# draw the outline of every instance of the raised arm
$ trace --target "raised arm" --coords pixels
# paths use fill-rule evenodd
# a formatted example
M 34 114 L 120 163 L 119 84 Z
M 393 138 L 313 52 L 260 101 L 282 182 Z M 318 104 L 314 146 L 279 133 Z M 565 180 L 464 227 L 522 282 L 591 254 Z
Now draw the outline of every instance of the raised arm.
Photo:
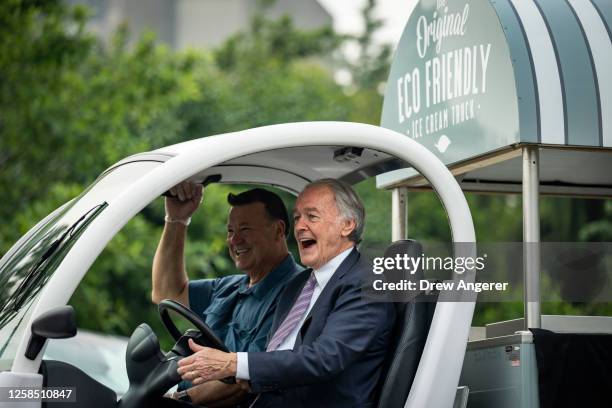
M 170 299 L 180 302 L 189 307 L 188 288 L 188 278 L 185 267 L 184 256 L 184 250 L 187 232 L 187 228 L 190 218 L 199 206 L 202 200 L 202 186 L 186 181 L 174 187 L 169 191 L 176 197 L 169 197 L 165 198 L 166 220 L 163 232 L 154 257 L 152 269 L 152 301 L 157 304 L 164 299 Z

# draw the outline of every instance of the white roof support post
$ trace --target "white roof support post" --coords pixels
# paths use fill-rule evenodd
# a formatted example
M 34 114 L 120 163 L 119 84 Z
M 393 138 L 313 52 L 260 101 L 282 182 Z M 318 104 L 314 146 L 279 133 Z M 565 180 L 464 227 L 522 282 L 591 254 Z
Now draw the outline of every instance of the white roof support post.
M 523 211 L 523 238 L 524 246 L 523 250 L 524 264 L 524 315 L 525 329 L 541 327 L 540 280 L 540 238 L 539 195 L 539 151 L 537 146 L 524 146 L 523 151 L 523 178 L 522 189 Z
M 392 242 L 405 239 L 408 237 L 407 231 L 407 188 L 403 187 L 397 187 L 392 190 L 392 229 L 391 238 Z

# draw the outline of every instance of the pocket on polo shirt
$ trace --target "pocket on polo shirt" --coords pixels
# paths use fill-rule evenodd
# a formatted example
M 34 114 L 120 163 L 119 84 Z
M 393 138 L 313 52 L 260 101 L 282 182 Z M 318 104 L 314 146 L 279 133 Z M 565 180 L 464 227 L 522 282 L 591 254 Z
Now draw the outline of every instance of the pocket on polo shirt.
M 232 300 L 224 297 L 215 297 L 203 313 L 207 321 L 208 317 L 223 318 L 221 319 L 231 318 L 234 307 Z
M 228 330 L 228 326 L 231 322 L 232 314 L 232 309 L 228 308 L 226 303 L 220 302 L 216 298 L 203 313 L 203 319 L 208 326 L 215 332 L 219 338 L 224 339 Z
M 228 324 L 228 330 L 232 332 L 234 336 L 240 343 L 248 345 L 253 341 L 255 336 L 257 332 L 257 327 L 253 327 L 245 324 L 243 322 L 233 321 Z

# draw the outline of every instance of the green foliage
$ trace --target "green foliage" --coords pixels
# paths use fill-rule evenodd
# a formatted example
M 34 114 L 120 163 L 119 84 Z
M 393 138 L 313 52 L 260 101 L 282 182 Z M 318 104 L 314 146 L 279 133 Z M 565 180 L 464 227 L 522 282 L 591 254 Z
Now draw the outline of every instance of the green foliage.
M 365 33 L 353 39 L 336 35 L 329 27 L 306 32 L 296 29 L 288 17 L 271 22 L 258 13 L 245 33 L 235 35 L 213 52 L 175 52 L 156 44 L 153 34 L 146 34 L 132 47 L 127 47 L 127 27 L 120 28 L 109 45 L 104 45 L 83 30 L 89 14 L 83 7 L 69 8 L 60 1 L 6 0 L 0 3 L 0 178 L 1 207 L 0 246 L 1 255 L 38 220 L 74 196 L 108 166 L 125 156 L 193 138 L 276 123 L 312 120 L 345 120 L 378 124 L 382 105 L 381 85 L 387 77 L 390 49 L 372 45 L 372 35 L 381 24 L 372 17 L 373 0 L 364 7 Z M 162 334 L 156 310 L 150 301 L 152 259 L 163 226 L 163 201 L 154 201 L 117 234 L 91 268 L 71 300 L 81 327 L 126 335 L 144 320 Z M 191 278 L 213 277 L 235 272 L 227 253 L 225 241 L 226 194 L 241 188 L 212 185 L 206 189 L 204 205 L 192 220 L 186 252 L 187 268 Z M 542 236 L 544 240 L 611 240 L 612 205 L 590 200 L 542 199 Z M 521 197 L 468 195 L 479 241 L 521 241 Z M 446 241 L 451 238 L 444 210 L 434 193 L 421 192 L 409 194 L 409 236 L 425 241 Z M 390 242 L 390 192 L 378 191 L 372 178 L 357 186 L 368 210 L 365 241 L 379 245 Z M 332 80 L 331 56 L 346 41 L 357 41 L 361 50 L 359 60 L 344 65 L 353 74 L 353 85 L 343 89 Z M 480 305 L 475 321 L 479 323 L 522 316 L 522 306 L 512 304 Z M 605 308 L 560 304 L 561 311 L 607 313 Z M 286 194 L 282 196 L 290 207 L 293 200 Z M 261 1 L 262 11 L 271 1 Z
M 132 47 L 127 47 L 128 27 L 121 27 L 108 45 L 101 44 L 83 30 L 87 14 L 83 8 L 68 8 L 58 1 L 38 3 L 14 0 L 0 5 L 2 52 L 0 56 L 0 107 L 2 111 L 0 133 L 0 191 L 4 197 L 0 213 L 12 222 L 0 226 L 0 254 L 4 252 L 39 219 L 64 202 L 75 196 L 105 168 L 128 155 L 193 138 L 211 134 L 281 122 L 326 119 L 347 120 L 351 111 L 351 101 L 332 80 L 329 71 L 316 62 L 316 57 L 334 47 L 337 39 L 329 28 L 307 32 L 297 31 L 287 17 L 274 22 L 257 17 L 246 35 L 232 38 L 214 55 L 201 52 L 177 53 L 156 44 L 154 36 L 146 34 Z M 90 269 L 71 301 L 77 311 L 77 318 L 81 327 L 127 335 L 141 321 L 157 325 L 156 309 L 150 301 L 150 277 L 151 263 L 163 223 L 163 202 L 158 199 L 131 221 L 112 240 Z M 187 268 L 192 278 L 213 277 L 235 272 L 227 254 L 225 228 L 227 186 L 207 187 L 205 204 L 192 223 L 186 252 Z
M 83 34 L 84 14 L 81 8 L 68 13 L 60 1 L 37 2 L 13 0 L 0 3 L 0 113 L 0 187 L 5 205 L 0 207 L 0 215 L 4 219 L 14 218 L 16 210 L 35 211 L 27 208 L 32 202 L 48 193 L 51 187 L 50 178 L 52 174 L 59 175 L 61 181 L 67 172 L 64 159 L 50 154 L 59 146 L 74 143 L 70 138 L 65 138 L 63 126 L 66 116 L 72 114 L 58 108 L 58 101 L 72 85 L 70 73 L 77 70 L 81 60 L 87 55 L 93 44 L 92 38 Z M 8 244 L 24 232 L 22 227 L 13 232 L 10 228 L 0 235 L 0 247 L 5 250 Z M 73 27 L 69 33 L 65 26 Z
M 224 74 L 224 78 L 228 85 L 226 89 L 228 94 L 222 115 L 224 119 L 225 131 L 285 122 L 315 120 L 348 120 L 351 104 L 349 98 L 342 94 L 339 87 L 334 83 L 328 70 L 318 63 L 314 58 L 328 52 L 336 46 L 338 40 L 330 28 L 304 32 L 296 30 L 290 18 L 284 17 L 277 21 L 270 21 L 256 15 L 247 32 L 238 34 L 228 39 L 224 45 L 215 52 L 215 61 Z
M 3 22 L 0 34 L 0 112 L 0 187 L 5 205 L 0 208 L 0 214 L 5 220 L 34 210 L 30 208 L 35 202 L 42 215 L 68 199 L 73 195 L 48 196 L 56 184 L 88 184 L 108 165 L 130 154 L 176 140 L 183 126 L 177 111 L 183 104 L 200 96 L 194 69 L 195 56 L 172 53 L 155 45 L 151 38 L 145 38 L 131 51 L 125 50 L 125 34 L 119 32 L 112 47 L 105 49 L 83 31 L 86 13 L 82 8 L 68 9 L 60 1 L 32 2 L 14 0 L 0 4 L 0 17 Z M 7 227 L 0 235 L 0 252 L 4 252 L 25 230 Z
M 257 14 L 253 19 L 248 31 L 239 33 L 229 38 L 222 47 L 215 51 L 216 60 L 221 69 L 235 69 L 256 68 L 256 72 L 263 69 L 252 63 L 257 62 L 272 63 L 276 65 L 285 66 L 294 63 L 297 58 L 303 58 L 328 54 L 340 44 L 340 37 L 336 35 L 330 27 L 324 27 L 310 31 L 299 31 L 294 27 L 292 19 L 286 15 L 277 21 L 270 21 Z
M 392 55 L 392 51 L 390 45 L 375 45 L 373 41 L 373 37 L 377 30 L 382 27 L 383 21 L 374 17 L 373 12 L 376 4 L 376 0 L 368 0 L 362 11 L 362 15 L 365 26 L 363 33 L 354 37 L 348 36 L 347 40 L 356 42 L 359 50 L 359 55 L 355 63 L 345 62 L 352 74 L 353 80 L 358 89 L 363 90 L 377 90 L 378 86 L 386 81 L 389 71 L 390 59 Z
M 360 183 L 355 187 L 364 204 L 366 213 L 366 225 L 362 240 L 368 245 L 373 245 L 378 247 L 388 244 L 390 240 L 391 222 L 391 191 L 377 190 L 375 179 L 371 178 Z
M 107 166 L 127 155 L 180 140 L 185 121 L 178 113 L 186 103 L 203 99 L 198 76 L 205 73 L 194 68 L 204 59 L 198 55 L 173 53 L 155 44 L 152 37 L 145 37 L 130 51 L 125 46 L 125 30 L 118 32 L 111 46 L 106 49 L 83 31 L 86 13 L 82 8 L 69 9 L 58 1 L 35 2 L 14 0 L 0 4 L 0 91 L 0 191 L 3 197 L 0 214 L 9 221 L 0 227 L 0 253 L 4 253 L 15 240 L 53 209 L 75 196 Z M 135 321 L 149 321 L 147 300 L 150 292 L 150 263 L 160 226 L 143 217 L 137 217 L 118 234 L 95 264 L 73 299 L 81 326 L 126 334 L 133 329 Z

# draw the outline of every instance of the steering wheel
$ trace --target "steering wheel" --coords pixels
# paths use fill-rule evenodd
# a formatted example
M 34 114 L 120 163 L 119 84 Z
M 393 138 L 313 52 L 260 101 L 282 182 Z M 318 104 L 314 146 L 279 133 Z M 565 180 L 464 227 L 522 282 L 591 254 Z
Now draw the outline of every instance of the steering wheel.
M 193 338 L 195 342 L 203 346 L 217 349 L 226 352 L 230 351 L 225 345 L 206 323 L 204 323 L 198 315 L 191 310 L 180 303 L 169 299 L 165 299 L 160 302 L 158 306 L 158 310 L 162 321 L 166 329 L 176 342 L 180 341 L 183 335 L 177 328 L 169 314 L 169 311 L 174 311 L 194 325 L 200 333 Z
M 139 408 L 153 406 L 157 406 L 157 402 L 164 392 L 181 381 L 181 377 L 177 374 L 178 363 L 181 358 L 189 356 L 193 353 L 187 344 L 190 338 L 200 345 L 228 352 L 228 348 L 200 318 L 197 314 L 178 302 L 166 299 L 159 303 L 158 309 L 164 326 L 174 339 L 176 343 L 169 352 L 163 353 L 160 348 L 158 338 L 149 325 L 143 323 L 135 330 L 129 340 L 126 352 L 126 365 L 130 386 L 119 402 L 121 408 Z M 182 335 L 168 313 L 174 311 L 194 325 L 198 330 L 188 330 Z M 220 381 L 231 383 L 235 383 L 235 377 L 229 377 Z

